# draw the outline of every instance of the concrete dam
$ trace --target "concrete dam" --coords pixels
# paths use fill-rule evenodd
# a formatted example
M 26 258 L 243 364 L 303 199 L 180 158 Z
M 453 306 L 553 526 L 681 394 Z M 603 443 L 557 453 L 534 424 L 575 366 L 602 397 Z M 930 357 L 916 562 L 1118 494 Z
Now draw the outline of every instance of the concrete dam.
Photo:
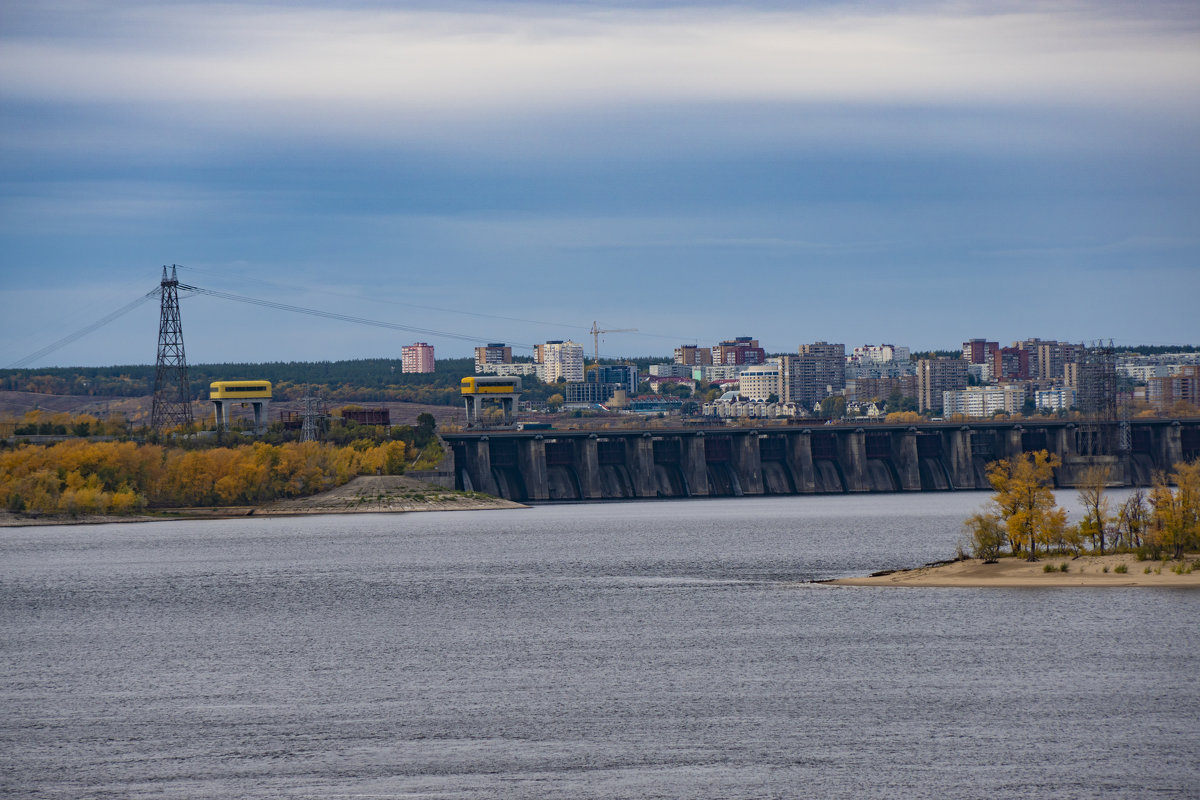
M 855 426 L 849 425 L 597 430 L 483 431 L 443 434 L 454 455 L 455 488 L 484 492 L 521 502 L 828 493 L 987 490 L 986 464 L 1044 448 L 1063 459 L 1054 479 L 1060 488 L 1074 487 L 1085 469 L 1106 466 L 1112 486 L 1148 486 L 1156 471 L 1169 471 L 1174 463 L 1200 458 L 1200 420 L 1138 420 L 1126 423 L 1052 420 Z

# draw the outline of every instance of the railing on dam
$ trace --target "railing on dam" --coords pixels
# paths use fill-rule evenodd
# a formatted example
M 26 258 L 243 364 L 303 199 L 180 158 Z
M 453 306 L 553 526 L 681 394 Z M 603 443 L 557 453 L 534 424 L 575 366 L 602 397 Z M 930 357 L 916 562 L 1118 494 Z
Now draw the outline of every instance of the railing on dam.
M 1060 488 L 1074 486 L 1085 468 L 1106 467 L 1113 486 L 1148 486 L 1156 470 L 1169 470 L 1174 463 L 1200 458 L 1200 420 L 1155 420 L 1124 423 L 1052 420 L 897 425 L 736 428 L 545 430 L 525 432 L 499 430 L 444 434 L 454 453 L 456 486 L 523 501 L 550 501 L 825 493 L 987 490 L 987 463 L 1046 448 L 1063 460 L 1055 479 Z

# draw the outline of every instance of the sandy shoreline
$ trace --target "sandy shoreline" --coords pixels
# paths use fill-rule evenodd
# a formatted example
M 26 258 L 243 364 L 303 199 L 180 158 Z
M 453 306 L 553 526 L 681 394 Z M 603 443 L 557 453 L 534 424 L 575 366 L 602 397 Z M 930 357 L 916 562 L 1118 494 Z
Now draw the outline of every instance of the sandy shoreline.
M 405 476 L 361 476 L 340 487 L 306 498 L 280 501 L 259 506 L 171 509 L 163 509 L 139 515 L 122 516 L 86 515 L 76 517 L 17 514 L 0 511 L 0 527 L 126 523 L 197 519 L 227 519 L 252 516 L 257 517 L 295 516 L 319 514 L 387 513 L 528 508 L 522 504 L 482 494 L 453 491 Z
M 849 586 L 1007 588 L 1084 587 L 1131 587 L 1200 588 L 1200 567 L 1189 574 L 1177 574 L 1172 570 L 1179 562 L 1139 561 L 1133 553 L 1101 556 L 1047 557 L 1035 563 L 1016 558 L 1001 558 L 998 563 L 986 564 L 977 558 L 866 577 L 837 579 L 827 582 L 836 585 Z M 1121 563 L 1128 571 L 1124 574 L 1114 571 Z M 1045 572 L 1046 563 L 1056 568 L 1053 572 Z M 1068 571 L 1063 572 L 1058 568 L 1065 562 Z

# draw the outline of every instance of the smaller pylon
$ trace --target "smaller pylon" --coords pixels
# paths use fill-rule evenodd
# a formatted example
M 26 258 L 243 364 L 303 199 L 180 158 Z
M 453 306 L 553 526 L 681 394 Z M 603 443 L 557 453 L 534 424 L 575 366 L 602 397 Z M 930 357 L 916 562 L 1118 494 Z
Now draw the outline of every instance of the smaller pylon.
M 303 407 L 301 413 L 302 424 L 300 442 L 317 441 L 319 434 L 318 419 L 322 416 L 319 406 L 320 402 L 319 398 L 312 396 L 311 392 L 307 392 L 301 400 Z
M 167 266 L 163 267 L 160 289 L 161 296 L 160 317 L 154 392 L 151 414 L 151 428 L 159 432 L 181 425 L 190 425 L 193 421 L 190 392 L 178 299 L 178 282 L 176 266 L 172 265 L 168 277 Z

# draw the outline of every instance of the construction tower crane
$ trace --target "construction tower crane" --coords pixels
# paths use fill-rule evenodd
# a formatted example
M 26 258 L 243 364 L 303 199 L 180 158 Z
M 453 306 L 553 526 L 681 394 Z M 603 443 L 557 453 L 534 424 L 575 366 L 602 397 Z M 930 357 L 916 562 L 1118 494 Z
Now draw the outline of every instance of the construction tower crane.
M 604 330 L 598 329 L 598 324 L 594 320 L 590 332 L 593 336 L 594 342 L 594 364 L 598 364 L 598 347 L 599 335 L 608 333 L 627 332 L 635 332 L 639 329 L 612 329 Z

